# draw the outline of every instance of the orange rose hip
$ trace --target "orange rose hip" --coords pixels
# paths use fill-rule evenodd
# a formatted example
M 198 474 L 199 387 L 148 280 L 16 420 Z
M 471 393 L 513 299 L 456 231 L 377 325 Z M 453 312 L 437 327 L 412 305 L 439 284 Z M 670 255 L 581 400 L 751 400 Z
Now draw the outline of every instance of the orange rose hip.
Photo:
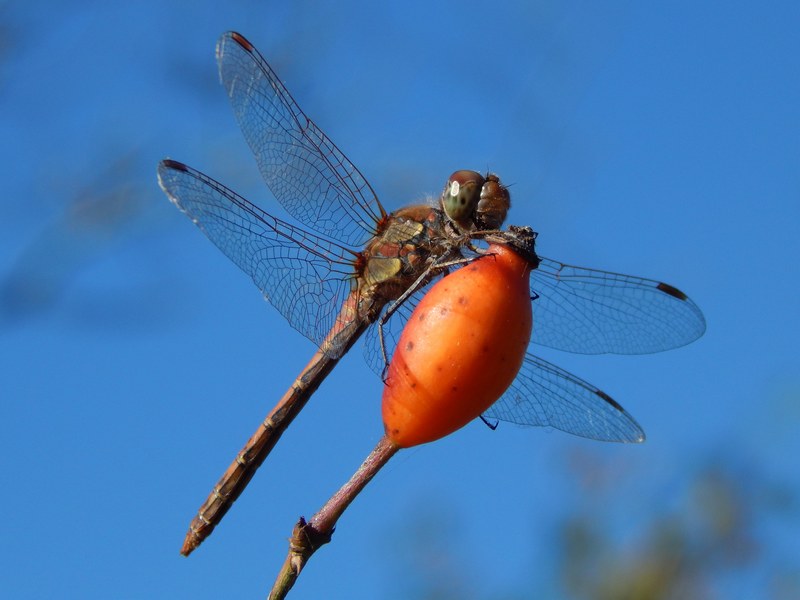
M 388 369 L 382 404 L 383 420 L 387 436 L 399 447 L 408 447 L 433 441 L 452 433 L 480 415 L 498 399 L 513 381 L 519 371 L 531 336 L 532 318 L 529 277 L 532 263 L 505 245 L 490 244 L 487 254 L 437 282 L 416 307 L 401 336 Z

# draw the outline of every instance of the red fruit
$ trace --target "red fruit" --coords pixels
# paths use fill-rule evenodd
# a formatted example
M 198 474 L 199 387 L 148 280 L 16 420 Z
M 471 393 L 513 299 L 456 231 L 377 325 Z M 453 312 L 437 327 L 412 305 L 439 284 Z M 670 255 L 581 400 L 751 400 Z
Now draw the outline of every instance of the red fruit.
M 529 279 L 531 263 L 505 245 L 490 244 L 489 254 L 450 274 L 435 284 L 415 309 L 400 338 L 389 366 L 382 404 L 383 420 L 387 436 L 399 447 L 408 447 L 436 440 L 453 432 L 480 415 L 498 399 L 516 377 L 526 352 L 531 335 L 532 319 Z

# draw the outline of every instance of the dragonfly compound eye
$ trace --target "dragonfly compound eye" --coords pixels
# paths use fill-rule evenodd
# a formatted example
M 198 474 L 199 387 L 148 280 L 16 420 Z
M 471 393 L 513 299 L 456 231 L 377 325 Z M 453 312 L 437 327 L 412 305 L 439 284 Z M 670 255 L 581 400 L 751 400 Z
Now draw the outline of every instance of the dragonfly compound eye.
M 464 229 L 473 229 L 472 217 L 477 207 L 485 180 L 478 172 L 467 170 L 460 170 L 452 174 L 448 180 L 442 196 L 442 206 L 447 216 Z
M 480 198 L 476 208 L 475 223 L 479 230 L 494 230 L 499 229 L 505 220 L 508 211 L 510 207 L 510 195 L 507 188 L 501 184 L 498 177 L 493 174 L 489 174 L 481 189 Z

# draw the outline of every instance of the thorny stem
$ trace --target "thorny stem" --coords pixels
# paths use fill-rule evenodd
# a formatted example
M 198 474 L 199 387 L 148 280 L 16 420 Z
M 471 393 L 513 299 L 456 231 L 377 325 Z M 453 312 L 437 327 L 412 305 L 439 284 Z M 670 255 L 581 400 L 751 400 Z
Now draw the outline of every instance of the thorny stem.
M 376 446 L 349 481 L 337 491 L 315 515 L 307 523 L 302 516 L 293 529 L 292 535 L 289 540 L 289 552 L 270 593 L 269 600 L 282 600 L 293 586 L 303 567 L 317 549 L 331 540 L 337 521 L 355 498 L 375 475 L 400 448 L 384 435 Z

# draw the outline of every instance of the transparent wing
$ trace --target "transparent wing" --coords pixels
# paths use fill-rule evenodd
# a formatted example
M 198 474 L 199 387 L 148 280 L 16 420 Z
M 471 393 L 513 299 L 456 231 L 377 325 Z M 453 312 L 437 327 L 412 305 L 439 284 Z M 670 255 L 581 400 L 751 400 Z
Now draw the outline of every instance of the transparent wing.
M 533 300 L 534 321 L 532 339 L 534 343 L 570 352 L 586 354 L 644 354 L 683 346 L 703 335 L 706 325 L 702 312 L 683 292 L 667 284 L 653 280 L 568 265 L 541 256 L 541 264 L 531 273 L 531 290 L 540 297 Z
M 635 420 L 617 403 L 606 394 L 587 382 L 540 358 L 527 353 L 517 378 L 501 398 L 486 412 L 484 416 L 526 426 L 549 426 L 574 435 L 602 441 L 631 442 L 642 442 L 645 438 L 644 432 Z
M 217 56 L 221 80 L 227 91 L 237 120 L 246 139 L 255 156 L 260 171 L 270 190 L 290 214 L 316 231 L 353 246 L 361 246 L 376 232 L 376 224 L 386 214 L 370 185 L 358 170 L 336 146 L 303 112 L 270 66 L 252 45 L 238 33 L 228 32 L 218 41 Z
M 267 300 L 303 335 L 320 345 L 333 326 L 337 315 L 351 290 L 354 254 L 348 249 L 271 216 L 211 178 L 177 161 L 165 160 L 158 165 L 159 183 L 172 202 L 191 219 L 220 250 L 249 275 Z

